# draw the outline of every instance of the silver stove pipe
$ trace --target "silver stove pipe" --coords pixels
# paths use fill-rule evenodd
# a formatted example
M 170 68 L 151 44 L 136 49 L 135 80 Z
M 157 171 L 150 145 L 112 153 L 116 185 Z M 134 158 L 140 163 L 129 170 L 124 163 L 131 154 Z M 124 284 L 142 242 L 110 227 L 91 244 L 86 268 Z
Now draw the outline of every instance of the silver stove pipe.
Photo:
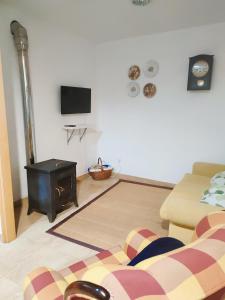
M 19 67 L 21 84 L 23 101 L 24 123 L 25 136 L 26 152 L 26 159 L 28 165 L 36 163 L 36 153 L 35 138 L 34 123 L 33 108 L 31 88 L 31 84 L 29 68 L 28 49 L 28 37 L 26 29 L 17 21 L 12 21 L 10 25 L 12 36 L 13 34 L 15 44 L 18 54 Z

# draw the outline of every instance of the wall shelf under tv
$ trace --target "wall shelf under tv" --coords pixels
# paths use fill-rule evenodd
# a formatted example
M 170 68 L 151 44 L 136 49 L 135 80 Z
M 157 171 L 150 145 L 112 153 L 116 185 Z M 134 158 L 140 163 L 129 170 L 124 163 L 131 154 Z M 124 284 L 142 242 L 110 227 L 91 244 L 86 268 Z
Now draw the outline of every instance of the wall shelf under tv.
M 75 134 L 75 132 L 77 132 L 78 130 L 80 137 L 80 142 L 81 142 L 86 133 L 88 128 L 86 124 L 74 124 L 70 125 L 64 125 L 63 129 L 66 130 L 67 134 L 67 144 L 69 144 L 69 143 Z

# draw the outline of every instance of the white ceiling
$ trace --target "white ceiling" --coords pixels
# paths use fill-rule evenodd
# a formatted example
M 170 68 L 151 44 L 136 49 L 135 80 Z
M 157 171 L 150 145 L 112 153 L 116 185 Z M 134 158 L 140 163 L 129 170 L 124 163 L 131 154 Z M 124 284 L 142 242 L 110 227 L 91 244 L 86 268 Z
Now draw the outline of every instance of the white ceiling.
M 24 13 L 61 26 L 73 32 L 77 35 L 85 37 L 97 43 L 131 37 L 150 34 L 214 23 L 225 22 L 225 0 L 151 0 L 151 4 L 145 7 L 136 7 L 131 4 L 131 0 L 0 0 L 3 3 L 19 7 Z

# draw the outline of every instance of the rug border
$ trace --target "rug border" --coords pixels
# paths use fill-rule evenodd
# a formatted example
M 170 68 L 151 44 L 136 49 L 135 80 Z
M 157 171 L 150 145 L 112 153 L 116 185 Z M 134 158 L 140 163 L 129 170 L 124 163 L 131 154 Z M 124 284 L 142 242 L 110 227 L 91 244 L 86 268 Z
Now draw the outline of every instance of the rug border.
M 54 232 L 54 230 L 60 226 L 72 217 L 74 216 L 84 209 L 89 206 L 96 201 L 105 194 L 119 184 L 123 182 L 153 187 L 156 188 L 166 189 L 171 190 L 174 188 L 172 187 L 154 184 L 146 183 L 135 181 L 127 180 L 123 179 L 119 179 L 117 182 L 108 188 L 100 194 L 81 207 L 77 210 L 69 215 L 52 227 L 45 232 L 68 241 L 93 250 L 99 252 L 106 250 L 88 243 L 68 237 L 64 235 Z

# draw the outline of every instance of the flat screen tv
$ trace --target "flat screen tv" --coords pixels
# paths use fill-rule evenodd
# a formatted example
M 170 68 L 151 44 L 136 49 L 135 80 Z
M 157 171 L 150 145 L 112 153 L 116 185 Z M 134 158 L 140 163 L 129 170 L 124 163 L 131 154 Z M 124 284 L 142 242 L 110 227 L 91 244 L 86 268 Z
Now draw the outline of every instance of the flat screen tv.
M 91 89 L 87 88 L 75 87 L 65 86 L 61 86 L 61 114 L 75 114 L 90 113 L 91 111 Z

